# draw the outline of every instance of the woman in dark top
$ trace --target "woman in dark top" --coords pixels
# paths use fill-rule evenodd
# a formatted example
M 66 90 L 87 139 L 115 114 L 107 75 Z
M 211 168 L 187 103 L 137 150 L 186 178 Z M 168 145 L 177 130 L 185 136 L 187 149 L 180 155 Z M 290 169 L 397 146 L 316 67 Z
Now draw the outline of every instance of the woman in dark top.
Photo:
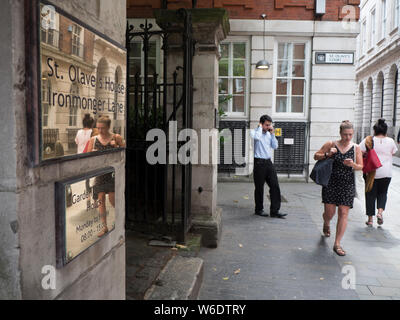
M 106 194 L 108 194 L 111 205 L 115 208 L 115 182 L 114 173 L 109 173 L 95 178 L 95 181 L 93 189 L 94 199 L 98 198 L 99 202 L 99 207 L 100 217 L 103 227 L 102 231 L 97 236 L 101 237 L 108 232 L 106 214 L 106 205 L 105 207 Z M 88 148 L 88 152 L 97 151 L 102 151 L 118 147 L 124 147 L 125 143 L 120 135 L 111 133 L 109 132 L 111 124 L 111 121 L 108 116 L 102 116 L 97 121 L 98 136 L 91 137 Z
M 340 131 L 341 139 L 337 141 L 330 141 L 324 144 L 322 148 L 314 154 L 314 160 L 320 160 L 330 158 L 334 159 L 331 176 L 328 185 L 322 188 L 322 201 L 324 204 L 324 212 L 323 216 L 324 222 L 323 232 L 326 237 L 330 237 L 330 222 L 336 212 L 336 207 L 338 207 L 338 218 L 335 242 L 333 250 L 340 256 L 344 256 L 345 252 L 341 246 L 340 242 L 344 234 L 346 228 L 349 209 L 353 207 L 353 203 L 355 195 L 355 187 L 354 174 L 353 170 L 362 170 L 363 166 L 362 154 L 359 146 L 351 142 L 354 132 L 353 125 L 348 121 L 343 121 L 340 127 Z M 356 163 L 352 160 L 356 157 Z

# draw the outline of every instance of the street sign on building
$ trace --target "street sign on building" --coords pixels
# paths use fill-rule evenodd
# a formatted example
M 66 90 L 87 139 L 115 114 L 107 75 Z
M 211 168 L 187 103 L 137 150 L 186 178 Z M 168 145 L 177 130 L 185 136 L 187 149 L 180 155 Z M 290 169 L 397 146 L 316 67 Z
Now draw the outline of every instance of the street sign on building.
M 331 52 L 316 52 L 315 57 L 315 63 L 318 64 L 353 64 L 354 62 L 354 53 L 345 53 L 335 52 L 337 53 Z

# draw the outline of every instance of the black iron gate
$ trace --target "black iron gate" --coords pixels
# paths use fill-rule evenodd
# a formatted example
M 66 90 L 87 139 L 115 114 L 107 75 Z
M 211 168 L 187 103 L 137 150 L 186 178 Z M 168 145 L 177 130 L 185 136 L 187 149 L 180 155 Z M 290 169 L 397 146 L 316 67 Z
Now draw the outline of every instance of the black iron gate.
M 127 35 L 127 45 L 128 61 L 127 65 L 128 107 L 127 135 L 126 170 L 126 216 L 127 228 L 172 235 L 179 241 L 185 241 L 185 236 L 191 225 L 191 191 L 192 169 L 191 164 L 169 163 L 169 153 L 177 150 L 166 144 L 166 163 L 150 164 L 146 158 L 146 153 L 149 147 L 155 141 L 146 141 L 146 136 L 150 129 L 160 129 L 165 135 L 165 141 L 169 142 L 169 127 L 172 122 L 176 123 L 177 131 L 193 127 L 193 91 L 192 60 L 194 53 L 194 42 L 192 34 L 192 25 L 190 12 L 184 9 L 180 9 L 175 12 L 181 23 L 173 28 L 169 25 L 162 25 L 160 31 L 153 31 L 153 26 L 147 22 L 140 25 L 140 31 L 136 31 L 133 26 L 128 26 Z M 161 49 L 159 54 L 163 53 L 163 67 L 160 71 L 161 75 L 156 72 L 157 67 L 151 53 L 154 52 L 154 40 L 158 39 Z M 177 65 L 171 73 L 168 59 L 171 49 L 171 39 L 173 35 L 174 41 L 174 54 L 182 57 L 181 65 Z M 187 142 L 182 142 L 177 144 L 178 149 Z M 138 58 L 138 43 L 140 43 L 140 57 Z M 137 53 L 135 58 L 133 50 Z
M 306 167 L 306 145 L 307 127 L 307 123 L 303 122 L 275 122 L 274 127 L 280 131 L 280 136 L 277 136 L 279 147 L 274 153 L 274 164 L 278 173 L 297 174 L 303 174 Z

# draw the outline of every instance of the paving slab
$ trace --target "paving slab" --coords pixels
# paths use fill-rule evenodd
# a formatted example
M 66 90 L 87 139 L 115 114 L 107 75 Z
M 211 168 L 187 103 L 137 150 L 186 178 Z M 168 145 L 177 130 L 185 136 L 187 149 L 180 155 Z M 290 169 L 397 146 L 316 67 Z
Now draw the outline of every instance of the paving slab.
M 288 213 L 287 219 L 276 219 L 254 215 L 254 187 L 252 183 L 240 182 L 219 182 L 218 187 L 218 206 L 222 208 L 223 228 L 219 247 L 214 249 L 202 248 L 198 256 L 204 260 L 204 278 L 198 299 L 227 299 L 234 295 L 249 299 L 265 300 L 274 299 L 316 299 L 321 300 L 396 299 L 400 297 L 400 215 L 394 214 L 400 211 L 400 168 L 394 168 L 393 180 L 390 186 L 384 226 L 377 228 L 376 222 L 373 228 L 365 226 L 366 217 L 361 204 L 355 203 L 354 209 L 350 210 L 348 227 L 342 241 L 342 245 L 347 252 L 346 257 L 339 257 L 332 250 L 334 239 L 337 216 L 331 221 L 332 236 L 328 239 L 322 236 L 322 218 L 321 187 L 311 183 L 281 183 L 281 190 L 288 203 L 282 203 L 281 213 Z M 343 283 L 347 274 L 346 269 L 354 270 L 356 289 L 347 288 Z M 269 204 L 267 196 L 264 203 L 264 209 L 268 212 Z M 240 267 L 240 275 L 233 274 Z

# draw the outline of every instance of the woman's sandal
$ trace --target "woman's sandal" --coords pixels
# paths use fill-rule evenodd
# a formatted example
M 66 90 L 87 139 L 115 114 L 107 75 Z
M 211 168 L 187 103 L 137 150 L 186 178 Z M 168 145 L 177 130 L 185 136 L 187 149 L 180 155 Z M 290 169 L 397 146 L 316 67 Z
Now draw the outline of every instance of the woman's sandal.
M 325 237 L 330 237 L 331 233 L 330 235 L 330 226 L 325 226 L 324 224 L 323 229 L 323 233 Z
M 381 213 L 378 213 L 377 216 L 377 223 L 380 225 L 384 224 L 383 223 L 383 218 Z
M 373 221 L 368 221 L 366 222 L 365 222 L 367 226 L 373 226 Z
M 345 256 L 346 254 L 346 253 L 341 246 L 335 246 L 334 245 L 333 250 L 337 255 L 341 256 Z

